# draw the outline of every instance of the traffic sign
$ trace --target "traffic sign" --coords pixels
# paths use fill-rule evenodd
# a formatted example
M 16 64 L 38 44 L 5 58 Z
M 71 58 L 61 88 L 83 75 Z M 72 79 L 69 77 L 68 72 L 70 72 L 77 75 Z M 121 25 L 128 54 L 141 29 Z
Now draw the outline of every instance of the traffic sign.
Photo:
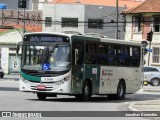
M 152 52 L 152 49 L 147 48 L 145 49 L 149 52 Z

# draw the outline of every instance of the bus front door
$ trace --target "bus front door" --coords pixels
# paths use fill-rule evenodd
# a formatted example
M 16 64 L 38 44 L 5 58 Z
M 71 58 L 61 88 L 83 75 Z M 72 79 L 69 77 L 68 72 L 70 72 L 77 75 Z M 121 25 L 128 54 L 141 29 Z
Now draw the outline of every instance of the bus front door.
M 74 42 L 73 40 L 72 49 L 72 77 L 71 86 L 71 90 L 72 94 L 81 94 L 82 92 L 82 87 L 84 75 L 84 63 L 83 65 L 84 61 L 84 42 L 80 42 L 76 40 Z

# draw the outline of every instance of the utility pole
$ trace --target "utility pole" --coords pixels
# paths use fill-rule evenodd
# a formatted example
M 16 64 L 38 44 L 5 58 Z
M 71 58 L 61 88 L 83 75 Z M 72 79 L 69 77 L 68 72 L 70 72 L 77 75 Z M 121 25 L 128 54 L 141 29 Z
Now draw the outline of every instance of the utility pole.
M 25 29 L 25 7 L 24 9 L 24 13 L 23 20 L 24 18 L 23 23 L 24 23 L 23 28 L 23 33 L 24 35 L 26 30 Z
M 119 32 L 118 27 L 119 23 L 118 25 L 119 20 L 118 19 L 119 15 L 119 11 L 118 7 L 119 5 L 118 4 L 118 0 L 116 0 L 116 22 L 117 20 L 116 25 L 116 39 L 118 39 L 118 32 Z

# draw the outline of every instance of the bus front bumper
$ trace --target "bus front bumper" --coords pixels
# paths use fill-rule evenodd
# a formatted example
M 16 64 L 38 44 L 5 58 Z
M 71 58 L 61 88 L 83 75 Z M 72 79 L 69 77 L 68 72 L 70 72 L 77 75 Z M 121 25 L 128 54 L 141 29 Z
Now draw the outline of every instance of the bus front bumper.
M 25 82 L 20 79 L 19 82 L 19 90 L 23 92 L 29 92 L 40 93 L 38 92 L 44 93 L 42 92 L 47 93 L 51 93 L 64 94 L 68 94 L 70 93 L 69 89 L 68 85 L 69 87 L 69 82 L 65 82 L 64 84 L 60 85 L 56 85 L 52 83 L 40 83 L 28 82 L 30 81 L 26 82 Z

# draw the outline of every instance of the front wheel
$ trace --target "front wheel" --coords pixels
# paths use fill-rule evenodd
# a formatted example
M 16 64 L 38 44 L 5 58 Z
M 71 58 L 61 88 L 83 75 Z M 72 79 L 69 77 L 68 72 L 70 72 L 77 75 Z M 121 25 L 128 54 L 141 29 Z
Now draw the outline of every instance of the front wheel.
M 82 90 L 83 93 L 83 97 L 81 98 L 85 101 L 86 101 L 90 100 L 91 96 L 91 87 L 89 81 L 86 81 L 83 87 L 83 92 Z
M 86 81 L 84 84 L 82 91 L 82 94 L 76 95 L 75 94 L 76 99 L 84 101 L 89 101 L 91 97 L 91 86 L 89 82 L 90 81 Z
M 37 96 L 39 100 L 46 100 L 47 95 L 43 93 L 37 93 Z

